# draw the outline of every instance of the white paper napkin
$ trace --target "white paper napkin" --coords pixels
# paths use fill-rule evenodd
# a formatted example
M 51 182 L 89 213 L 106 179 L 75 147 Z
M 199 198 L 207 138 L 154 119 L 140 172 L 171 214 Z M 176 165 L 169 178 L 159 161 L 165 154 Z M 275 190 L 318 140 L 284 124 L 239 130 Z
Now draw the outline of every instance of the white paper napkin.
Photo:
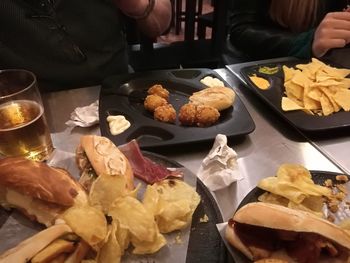
M 214 191 L 224 188 L 228 186 L 232 183 L 237 181 L 243 179 L 243 177 L 240 172 L 237 161 L 237 153 L 231 148 L 227 144 L 227 137 L 221 134 L 217 134 L 216 138 L 212 148 L 207 156 L 203 160 L 198 172 L 197 175 L 208 188 L 209 190 Z
M 77 126 L 84 127 L 89 127 L 99 123 L 98 104 L 98 100 L 87 106 L 82 107 L 78 107 L 71 113 L 70 120 L 66 121 L 66 125 L 73 127 Z

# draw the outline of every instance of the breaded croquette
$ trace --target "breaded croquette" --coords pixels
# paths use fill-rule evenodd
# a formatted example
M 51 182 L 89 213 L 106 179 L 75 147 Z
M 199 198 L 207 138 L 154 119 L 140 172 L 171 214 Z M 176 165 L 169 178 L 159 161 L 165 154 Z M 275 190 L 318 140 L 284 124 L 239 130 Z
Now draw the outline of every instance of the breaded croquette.
M 171 123 L 175 123 L 176 119 L 176 112 L 174 108 L 171 104 L 167 104 L 156 108 L 154 112 L 154 119 L 162 122 Z
M 157 95 L 167 100 L 168 102 L 169 96 L 169 91 L 164 88 L 163 87 L 163 86 L 159 84 L 156 84 L 152 86 L 148 89 L 148 94 L 153 95 Z
M 157 95 L 149 95 L 145 98 L 144 103 L 144 107 L 149 111 L 154 112 L 155 109 L 160 106 L 166 105 L 168 103 L 167 100 Z
M 179 121 L 182 125 L 189 126 L 195 125 L 196 121 L 196 105 L 195 105 L 191 103 L 187 103 L 182 106 L 179 111 L 179 117 L 178 115 Z
M 197 126 L 201 127 L 205 127 L 213 125 L 219 119 L 220 115 L 219 111 L 215 108 L 210 106 L 203 105 L 199 105 L 197 106 L 196 117 L 196 122 Z
M 192 103 L 187 103 L 180 108 L 179 115 L 179 120 L 182 125 L 191 126 L 196 125 L 200 127 L 205 127 L 213 125 L 219 119 L 220 115 L 219 111 L 215 108 L 210 106 L 202 105 L 198 105 L 198 106 Z

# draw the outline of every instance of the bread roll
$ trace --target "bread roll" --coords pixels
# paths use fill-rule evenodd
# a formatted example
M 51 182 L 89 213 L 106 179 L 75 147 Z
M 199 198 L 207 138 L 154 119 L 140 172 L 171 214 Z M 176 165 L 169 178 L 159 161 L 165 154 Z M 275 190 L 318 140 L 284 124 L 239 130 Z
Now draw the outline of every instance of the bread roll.
M 194 93 L 193 94 L 189 99 L 191 103 L 193 103 L 197 105 L 204 105 L 211 106 L 215 108 L 220 111 L 228 108 L 233 105 L 235 98 L 235 93 L 231 88 L 223 87 L 210 87 Z
M 48 226 L 52 225 L 56 217 L 69 207 L 77 203 L 81 204 L 87 202 L 87 197 L 85 192 L 81 187 L 79 183 L 72 178 L 68 172 L 62 169 L 51 167 L 44 163 L 28 160 L 22 157 L 10 157 L 0 160 L 0 204 L 6 208 L 15 208 L 19 210 L 31 219 L 39 222 Z
M 76 153 L 76 158 L 78 166 L 81 171 L 81 176 L 90 177 L 87 173 L 92 172 L 91 169 L 92 168 L 97 176 L 102 174 L 115 175 L 121 175 L 125 176 L 127 184 L 127 188 L 130 190 L 134 189 L 133 177 L 133 172 L 130 164 L 128 160 L 124 155 L 112 141 L 105 137 L 98 136 L 92 135 L 88 135 L 81 137 L 80 144 L 77 148 Z
M 273 204 L 259 202 L 246 205 L 237 211 L 227 226 L 225 235 L 228 242 L 240 251 L 251 260 L 257 260 L 271 257 L 276 254 L 283 256 L 283 260 L 288 259 L 288 262 L 300 262 L 296 259 L 294 261 L 289 257 L 290 249 L 287 254 L 285 250 L 292 248 L 305 244 L 319 250 L 315 257 L 320 255 L 321 249 L 324 249 L 331 254 L 337 251 L 337 255 L 328 255 L 325 262 L 341 262 L 345 259 L 348 260 L 350 253 L 350 236 L 347 232 L 336 225 L 324 219 L 318 217 L 310 213 Z M 301 252 L 307 245 L 303 247 L 298 247 Z

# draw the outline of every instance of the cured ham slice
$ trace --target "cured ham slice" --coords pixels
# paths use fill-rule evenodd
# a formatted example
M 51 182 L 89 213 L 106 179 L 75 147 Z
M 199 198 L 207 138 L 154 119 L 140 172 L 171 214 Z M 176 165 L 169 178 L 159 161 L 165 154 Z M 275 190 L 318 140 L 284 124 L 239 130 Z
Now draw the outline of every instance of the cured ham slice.
M 130 163 L 132 167 L 135 176 L 140 179 L 150 184 L 157 182 L 169 177 L 176 177 L 180 178 L 183 177 L 183 173 L 178 170 L 171 170 L 161 165 L 154 162 L 148 158 L 143 155 L 136 140 L 133 140 L 128 143 L 118 147 L 122 153 L 126 156 Z

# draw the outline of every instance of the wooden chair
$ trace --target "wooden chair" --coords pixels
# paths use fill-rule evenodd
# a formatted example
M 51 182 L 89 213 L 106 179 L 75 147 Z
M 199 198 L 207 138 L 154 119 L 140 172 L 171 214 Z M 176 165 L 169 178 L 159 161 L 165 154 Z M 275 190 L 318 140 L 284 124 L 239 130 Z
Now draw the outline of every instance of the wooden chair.
M 174 19 L 175 29 L 175 33 L 178 34 L 180 33 L 181 29 L 182 22 L 185 22 L 186 24 L 186 16 L 188 13 L 189 12 L 194 12 L 191 10 L 186 10 L 188 7 L 185 1 L 185 10 L 183 10 L 183 1 L 185 0 L 174 0 L 175 2 L 175 10 L 174 15 L 175 15 Z M 197 17 L 202 14 L 203 0 L 191 0 L 189 1 L 195 2 L 195 9 L 194 14 L 195 12 L 195 17 Z

